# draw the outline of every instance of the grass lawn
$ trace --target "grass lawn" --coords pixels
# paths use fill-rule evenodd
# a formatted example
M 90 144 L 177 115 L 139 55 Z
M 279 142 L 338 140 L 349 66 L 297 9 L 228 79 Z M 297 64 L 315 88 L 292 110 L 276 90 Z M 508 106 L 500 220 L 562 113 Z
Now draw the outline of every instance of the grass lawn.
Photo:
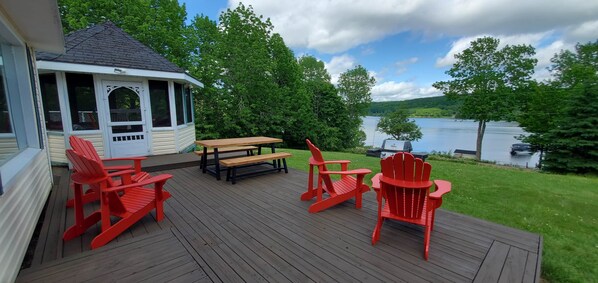
M 598 282 L 598 178 L 550 174 L 521 169 L 449 160 L 428 160 L 432 165 L 432 179 L 443 179 L 452 182 L 452 192 L 444 196 L 442 208 L 513 227 L 541 234 L 544 238 L 542 261 L 542 277 L 550 282 Z M 373 171 L 372 175 L 380 171 L 379 159 L 359 154 L 332 152 L 323 152 L 324 158 L 328 160 L 345 159 L 352 161 L 348 169 L 368 168 Z M 308 158 L 312 155 L 306 150 L 280 149 L 279 152 L 291 152 L 294 156 L 287 161 L 290 167 L 308 171 Z M 368 183 L 371 176 L 367 176 Z

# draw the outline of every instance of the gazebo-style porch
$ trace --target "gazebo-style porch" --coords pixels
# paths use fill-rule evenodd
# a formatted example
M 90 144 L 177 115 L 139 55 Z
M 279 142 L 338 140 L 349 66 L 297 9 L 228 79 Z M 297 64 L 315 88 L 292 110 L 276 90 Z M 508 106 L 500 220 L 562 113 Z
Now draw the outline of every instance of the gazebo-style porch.
M 41 230 L 30 267 L 21 271 L 17 281 L 112 280 L 135 281 L 145 280 L 190 282 L 195 281 L 234 282 L 241 281 L 300 281 L 354 281 L 417 282 L 424 281 L 539 282 L 542 242 L 541 236 L 444 210 L 438 211 L 434 230 L 431 240 L 429 261 L 423 260 L 423 233 L 419 227 L 396 222 L 388 222 L 383 230 L 380 242 L 375 246 L 371 246 L 371 234 L 376 222 L 376 204 L 374 191 L 364 194 L 364 207 L 360 210 L 355 209 L 352 201 L 316 214 L 307 213 L 310 202 L 301 201 L 299 197 L 306 187 L 307 173 L 291 169 L 288 174 L 272 174 L 246 179 L 233 186 L 229 182 L 219 181 L 199 171 L 197 156 L 178 155 L 177 159 L 182 160 L 181 166 L 190 165 L 194 157 L 197 161 L 194 166 L 164 171 L 175 176 L 165 186 L 173 197 L 165 202 L 165 221 L 156 224 L 152 216 L 148 216 L 114 241 L 99 249 L 89 251 L 90 239 L 98 233 L 99 226 L 93 227 L 80 237 L 63 243 L 61 236 L 64 229 L 73 223 L 73 211 L 65 207 L 66 199 L 71 197 L 69 174 L 64 168 L 54 168 L 57 181 L 50 196 Z M 154 156 L 145 165 L 155 162 L 157 170 L 165 170 L 161 163 L 173 168 L 171 156 Z M 87 204 L 88 212 L 93 211 L 96 204 Z

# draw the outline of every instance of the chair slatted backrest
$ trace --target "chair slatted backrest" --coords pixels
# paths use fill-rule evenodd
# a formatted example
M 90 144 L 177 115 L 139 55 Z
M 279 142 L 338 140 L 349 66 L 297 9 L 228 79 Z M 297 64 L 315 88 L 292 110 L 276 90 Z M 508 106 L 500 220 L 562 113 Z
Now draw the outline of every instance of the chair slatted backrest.
M 424 203 L 429 193 L 429 188 L 420 188 L 416 189 L 399 187 L 388 184 L 381 178 L 382 193 L 388 204 L 391 214 L 406 218 L 416 219 L 421 218 L 423 210 Z M 396 154 L 381 160 L 382 175 L 388 178 L 405 181 L 429 181 L 431 170 L 431 165 L 418 158 L 415 158 L 409 153 L 400 152 Z
M 78 136 L 71 135 L 69 138 L 69 142 L 71 146 L 75 151 L 88 157 L 99 162 L 101 162 L 101 158 L 98 154 L 92 142 L 88 140 L 77 137 Z
M 101 163 L 89 157 L 82 155 L 78 152 L 71 149 L 66 149 L 66 155 L 69 160 L 73 165 L 73 167 L 77 173 L 81 174 L 89 178 L 100 178 L 107 177 L 107 174 L 103 167 Z M 108 182 L 111 178 L 107 178 Z
M 327 167 L 324 163 L 325 161 L 319 148 L 314 145 L 309 139 L 306 139 L 306 143 L 307 143 L 312 155 L 312 158 L 317 162 L 322 164 L 318 166 L 318 170 L 321 171 L 327 171 Z M 323 180 L 327 189 L 327 191 L 332 192 L 334 192 L 334 189 L 332 181 L 329 175 L 323 175 L 319 174 L 319 175 Z

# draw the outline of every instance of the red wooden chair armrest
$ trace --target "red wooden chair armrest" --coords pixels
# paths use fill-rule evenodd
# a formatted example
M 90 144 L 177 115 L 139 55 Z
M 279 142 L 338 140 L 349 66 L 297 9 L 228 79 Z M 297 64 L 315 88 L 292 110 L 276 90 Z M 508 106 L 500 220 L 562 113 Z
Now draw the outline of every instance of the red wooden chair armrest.
M 147 157 L 123 157 L 119 158 L 102 158 L 102 161 L 135 161 L 139 160 L 139 161 L 147 159 Z
M 383 176 L 380 176 L 380 182 L 385 183 L 392 186 L 396 186 L 398 187 L 415 189 L 422 188 L 428 188 L 432 186 L 433 185 L 433 181 L 410 181 L 398 180 Z
M 108 158 L 102 159 L 103 162 L 108 161 L 133 161 L 134 163 L 134 169 L 136 173 L 140 173 L 141 171 L 141 161 L 147 159 L 147 157 L 124 157 L 120 158 Z
M 355 170 L 343 171 L 322 171 L 318 172 L 321 174 L 328 175 L 336 174 L 337 175 L 365 175 L 371 173 L 372 171 L 368 169 L 353 169 Z
M 441 199 L 443 195 L 451 191 L 451 183 L 447 181 L 443 180 L 435 180 L 434 182 L 436 189 L 434 192 L 429 194 L 429 197 L 433 199 Z
M 113 166 L 104 166 L 104 169 L 107 171 L 116 171 L 132 169 L 133 167 L 134 166 L 126 165 L 115 165 Z
M 157 183 L 162 182 L 164 182 L 169 179 L 173 176 L 169 174 L 162 174 L 137 183 L 130 184 L 113 187 L 105 189 L 103 189 L 103 192 L 108 192 L 119 191 L 130 188 L 139 187 L 140 187 Z
M 348 164 L 352 161 L 346 160 L 334 160 L 319 162 L 314 160 L 313 157 L 310 157 L 309 161 L 311 165 L 313 165 L 317 166 L 327 164 Z

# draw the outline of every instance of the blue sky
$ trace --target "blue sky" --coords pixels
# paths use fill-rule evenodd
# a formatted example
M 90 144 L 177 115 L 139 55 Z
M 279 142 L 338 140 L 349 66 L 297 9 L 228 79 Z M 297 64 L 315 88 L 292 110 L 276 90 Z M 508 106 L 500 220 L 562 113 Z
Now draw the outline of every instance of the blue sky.
M 492 0 L 313 0 L 248 0 L 243 2 L 246 6 L 251 5 L 257 14 L 271 19 L 275 31 L 281 34 L 287 45 L 293 49 L 297 57 L 306 54 L 312 55 L 324 62 L 335 83 L 339 74 L 359 64 L 365 67 L 378 80 L 372 91 L 373 101 L 393 101 L 442 95 L 430 85 L 437 81 L 450 79 L 444 73 L 453 63 L 453 55 L 468 47 L 469 42 L 481 36 L 491 36 L 499 38 L 502 44 L 529 44 L 535 47 L 538 61 L 535 78 L 542 80 L 549 77 L 548 68 L 552 55 L 561 50 L 574 48 L 576 43 L 598 40 L 598 1 L 576 0 Z M 233 8 L 238 5 L 238 1 L 208 0 L 178 0 L 186 5 L 189 20 L 196 15 L 203 14 L 217 21 L 219 14 L 227 8 Z

